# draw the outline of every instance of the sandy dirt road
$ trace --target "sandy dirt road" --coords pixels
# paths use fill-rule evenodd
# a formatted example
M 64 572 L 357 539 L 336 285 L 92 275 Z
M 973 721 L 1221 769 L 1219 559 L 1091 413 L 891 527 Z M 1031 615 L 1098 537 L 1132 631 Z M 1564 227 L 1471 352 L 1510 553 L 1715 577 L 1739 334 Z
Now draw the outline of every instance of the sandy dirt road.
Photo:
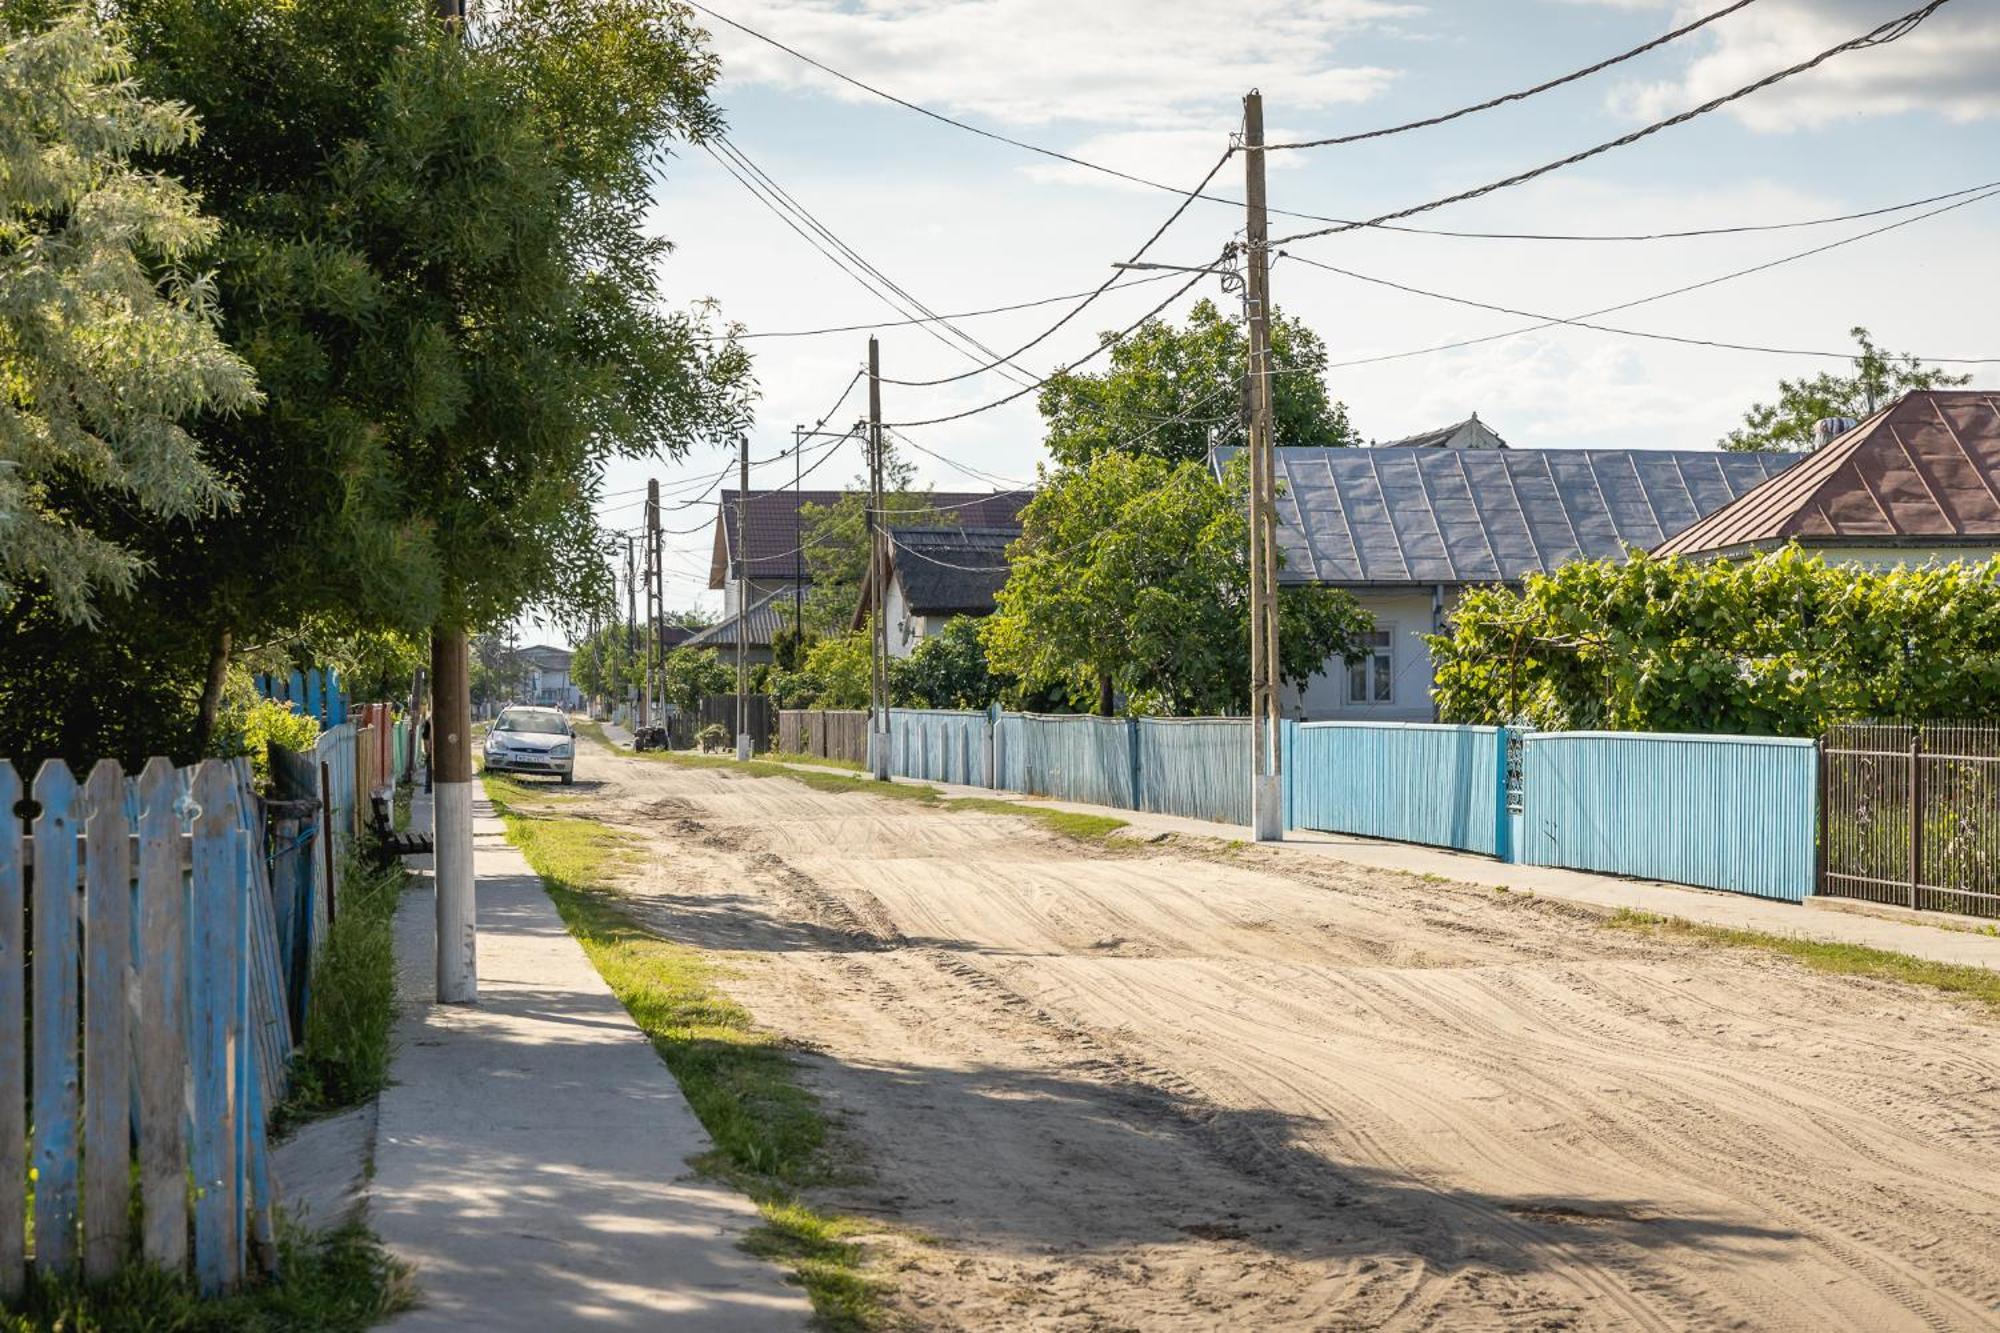
M 624 887 L 663 934 L 738 956 L 728 987 L 760 1020 L 801 1048 L 806 1078 L 840 1118 L 867 1175 L 822 1201 L 885 1222 L 878 1252 L 912 1326 L 943 1329 L 2000 1329 L 2000 1023 L 1970 1007 L 1887 984 L 1824 976 L 1751 952 L 1656 942 L 1520 896 L 1188 845 L 1085 847 L 1015 817 L 943 813 L 886 800 L 634 759 L 588 745 L 578 764 L 581 809 L 644 836 L 653 854 Z

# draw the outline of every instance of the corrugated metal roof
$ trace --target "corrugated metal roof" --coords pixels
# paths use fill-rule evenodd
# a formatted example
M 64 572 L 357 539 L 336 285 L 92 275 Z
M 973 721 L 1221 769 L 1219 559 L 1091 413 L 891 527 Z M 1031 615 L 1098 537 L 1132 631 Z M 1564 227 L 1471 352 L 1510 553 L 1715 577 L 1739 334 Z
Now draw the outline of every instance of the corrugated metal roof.
M 781 610 L 781 606 L 788 606 L 792 595 L 788 587 L 773 590 L 750 604 L 743 618 L 745 625 L 744 641 L 748 647 L 769 647 L 779 632 L 785 628 L 787 618 Z M 737 641 L 738 617 L 727 616 L 716 624 L 685 639 L 679 646 L 687 648 L 735 648 Z
M 1979 390 L 1934 390 L 1909 393 L 1802 459 L 1800 463 L 1656 546 L 1657 554 L 1688 555 L 1750 550 L 1799 541 L 1806 544 L 1877 543 L 1929 545 L 2000 540 L 2000 394 Z
M 892 549 L 892 576 L 900 582 L 908 608 L 916 615 L 991 614 L 997 593 L 1008 578 L 1007 545 L 1020 536 L 1020 528 L 936 528 L 897 529 Z
M 1642 450 L 1469 450 L 1387 446 L 1374 448 L 1280 448 L 1277 452 L 1282 583 L 1364 584 L 1510 583 L 1577 558 L 1619 557 L 1631 546 L 1650 548 L 1798 462 L 1794 454 Z M 1238 450 L 1215 450 L 1215 465 L 1219 470 Z
M 799 550 L 799 509 L 806 505 L 830 506 L 838 502 L 845 492 L 783 489 L 748 492 L 748 578 L 760 580 L 793 579 L 809 582 L 810 576 Z M 932 506 L 955 513 L 963 527 L 1017 527 L 1019 514 L 1033 494 L 1032 490 L 974 493 L 934 492 L 929 497 Z M 711 560 L 710 589 L 721 589 L 729 575 L 729 555 L 738 548 L 738 491 L 721 491 Z
M 1505 449 L 1509 447 L 1503 439 L 1482 422 L 1475 413 L 1466 420 L 1441 428 L 1375 444 L 1378 448 L 1409 447 L 1476 449 Z

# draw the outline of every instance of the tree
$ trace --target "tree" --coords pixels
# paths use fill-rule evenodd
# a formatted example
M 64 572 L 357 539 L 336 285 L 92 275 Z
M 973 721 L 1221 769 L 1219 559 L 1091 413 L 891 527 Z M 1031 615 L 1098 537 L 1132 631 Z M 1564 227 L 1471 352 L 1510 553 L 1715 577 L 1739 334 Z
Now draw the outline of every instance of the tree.
M 117 28 L 99 28 L 81 8 L 46 26 L 12 34 L 0 27 L 0 375 L 0 606 L 12 610 L 25 593 L 45 601 L 66 632 L 98 622 L 100 596 L 130 594 L 145 564 L 114 525 L 95 521 L 99 511 L 129 509 L 151 520 L 201 518 L 233 505 L 236 497 L 182 423 L 196 413 L 240 410 L 257 401 L 251 369 L 219 339 L 213 285 L 191 265 L 218 230 L 178 180 L 134 166 L 135 155 L 173 155 L 194 142 L 200 129 L 187 107 L 143 97 L 130 81 L 131 59 Z
M 1174 463 L 1206 460 L 1210 447 L 1246 445 L 1242 388 L 1247 362 L 1247 336 L 1240 322 L 1224 318 L 1213 303 L 1203 299 L 1192 308 L 1185 329 L 1154 318 L 1111 346 L 1109 368 L 1100 374 L 1057 373 L 1042 389 L 1037 402 L 1046 426 L 1048 451 L 1061 467 L 1079 466 L 1112 449 L 1144 454 Z M 1272 321 L 1272 350 L 1279 373 L 1272 377 L 1276 445 L 1348 446 L 1362 443 L 1342 404 L 1331 399 L 1322 375 L 1328 359 L 1323 340 L 1300 320 L 1278 314 Z
M 674 648 L 662 656 L 658 679 L 664 701 L 686 712 L 696 711 L 703 696 L 733 692 L 737 683 L 734 667 L 724 663 L 715 651 L 702 649 Z
M 1249 696 L 1247 473 L 1240 460 L 1219 484 L 1203 465 L 1113 452 L 1053 476 L 1023 511 L 1024 536 L 1009 549 L 1011 572 L 981 633 L 992 669 L 1016 676 L 1024 689 L 1062 688 L 1073 705 L 1089 705 L 1108 715 L 1119 692 L 1133 712 L 1220 714 L 1243 711 Z M 1281 589 L 1281 676 L 1302 684 L 1336 656 L 1353 660 L 1372 621 L 1346 592 L 1315 586 Z
M 631 633 L 623 622 L 614 622 L 603 625 L 576 644 L 571 666 L 571 678 L 586 697 L 623 700 L 627 689 L 642 684 L 643 669 L 641 658 L 633 649 Z
M 1897 356 L 1879 351 L 1866 328 L 1857 326 L 1849 332 L 1859 345 L 1852 376 L 1822 373 L 1810 379 L 1781 380 L 1776 404 L 1754 404 L 1745 415 L 1744 424 L 1718 442 L 1723 449 L 1735 451 L 1800 450 L 1812 447 L 1814 424 L 1828 418 L 1862 419 L 1907 392 L 1967 384 L 1971 376 L 1956 376 L 1934 367 L 1925 367 L 1912 355 Z
M 264 641 L 318 615 L 407 632 L 502 625 L 539 606 L 560 624 L 608 595 L 607 552 L 591 513 L 606 462 L 615 455 L 679 454 L 696 441 L 729 442 L 744 424 L 753 387 L 742 348 L 716 332 L 708 309 L 671 310 L 662 289 L 669 242 L 644 226 L 667 142 L 709 134 L 718 122 L 706 95 L 717 68 L 684 8 L 651 0 L 521 0 L 489 10 L 460 44 L 421 0 L 330 0 L 276 6 L 261 0 L 105 0 L 130 28 L 141 86 L 194 107 L 205 128 L 200 143 L 173 160 L 223 226 L 211 249 L 224 325 L 269 394 L 264 411 L 202 424 L 211 462 L 243 502 L 220 521 L 177 525 L 124 516 L 151 572 L 95 643 L 61 639 L 35 606 L 20 618 L 35 634 L 0 634 L 0 678 L 16 666 L 67 679 L 78 731 L 134 726 L 127 681 L 96 669 L 118 659 L 173 704 L 151 714 L 152 740 L 181 755 L 204 747 L 208 708 L 198 682 L 219 679 L 235 643 Z
M 1741 560 L 1691 561 L 1634 554 L 1629 560 L 1572 561 L 1548 575 L 1531 575 L 1519 591 L 1493 587 L 1468 593 L 1454 611 L 1449 633 L 1431 638 L 1439 711 L 1445 721 L 1490 724 L 1525 719 L 1539 728 L 1817 735 L 1833 722 L 1879 719 L 1909 721 L 1989 716 L 2000 710 L 2000 561 L 1898 569 L 1834 566 L 1790 548 Z
M 833 505 L 806 504 L 801 509 L 802 546 L 811 582 L 804 604 L 804 629 L 808 634 L 839 635 L 850 629 L 867 575 L 869 558 L 868 489 L 865 472 Z M 957 512 L 935 508 L 930 487 L 915 486 L 916 469 L 886 438 L 883 447 L 883 508 L 890 526 L 954 526 L 958 520 Z
M 990 672 L 978 617 L 960 616 L 949 619 L 938 634 L 922 639 L 903 662 L 897 680 L 899 701 L 913 707 L 947 709 L 983 709 L 997 702 L 1007 682 Z

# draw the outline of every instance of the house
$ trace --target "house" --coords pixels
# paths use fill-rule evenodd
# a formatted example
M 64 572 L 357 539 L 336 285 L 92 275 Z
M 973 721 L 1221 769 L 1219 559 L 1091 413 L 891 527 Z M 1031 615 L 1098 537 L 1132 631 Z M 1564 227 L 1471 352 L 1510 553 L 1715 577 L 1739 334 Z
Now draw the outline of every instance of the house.
M 570 678 L 570 669 L 574 654 L 568 650 L 548 645 L 537 645 L 519 650 L 517 658 L 521 666 L 526 701 L 541 705 L 569 709 L 581 708 L 581 694 Z
M 1656 546 L 1657 554 L 1697 557 L 1744 555 L 1794 544 L 1831 562 L 1884 566 L 1989 559 L 2000 553 L 2000 391 L 1929 390 L 1909 393 L 1803 457 L 1801 461 Z
M 733 655 L 739 574 L 747 578 L 751 620 L 746 638 L 756 661 L 770 661 L 771 635 L 785 627 L 777 608 L 793 589 L 811 587 L 811 571 L 802 551 L 806 526 L 802 512 L 808 506 L 831 507 L 842 499 L 844 491 L 784 490 L 745 492 L 745 503 L 739 510 L 738 491 L 724 490 L 719 498 L 708 587 L 723 592 L 724 608 L 720 624 L 688 641 L 690 647 L 727 647 Z M 954 515 L 958 526 L 968 530 L 996 528 L 1018 533 L 1019 514 L 1034 494 L 1029 490 L 972 493 L 934 492 L 927 497 L 933 508 Z
M 742 620 L 746 662 L 752 666 L 770 663 L 774 660 L 773 643 L 790 622 L 793 588 L 790 584 L 771 588 L 752 600 Z M 686 637 L 678 646 L 685 648 L 717 650 L 725 664 L 735 663 L 739 625 L 733 609 L 714 625 Z
M 885 600 L 889 650 L 894 657 L 907 657 L 923 639 L 937 635 L 948 621 L 960 615 L 987 616 L 994 610 L 996 595 L 1008 578 L 1007 546 L 1021 535 L 1019 527 L 946 527 L 896 528 L 892 538 Z M 853 625 L 862 628 L 872 611 L 872 589 L 864 587 Z
M 1374 443 L 1371 447 L 1382 448 L 1395 448 L 1400 447 L 1454 449 L 1505 449 L 1509 447 L 1504 440 L 1482 422 L 1474 412 L 1467 420 L 1439 429 L 1391 441 Z
M 1433 669 L 1424 636 L 1438 632 L 1466 588 L 1513 583 L 1578 558 L 1622 557 L 1631 548 L 1651 549 L 1798 463 L 1797 454 L 1713 451 L 1470 449 L 1418 445 L 1357 448 L 1292 447 L 1275 450 L 1282 584 L 1314 583 L 1347 589 L 1377 621 L 1366 658 L 1351 666 L 1336 658 L 1301 691 L 1287 688 L 1285 712 L 1308 719 L 1433 721 Z M 1237 450 L 1215 450 L 1217 472 Z

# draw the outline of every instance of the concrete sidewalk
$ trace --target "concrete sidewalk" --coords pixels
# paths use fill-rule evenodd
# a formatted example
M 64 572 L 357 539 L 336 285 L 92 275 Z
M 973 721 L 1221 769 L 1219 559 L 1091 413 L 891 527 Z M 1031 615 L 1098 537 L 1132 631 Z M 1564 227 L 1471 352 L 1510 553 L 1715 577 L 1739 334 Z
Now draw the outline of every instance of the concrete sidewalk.
M 1290 858 L 1316 857 L 1374 869 L 1426 875 L 1606 909 L 1628 908 L 1703 924 L 1828 942 L 1856 944 L 1939 962 L 2000 970 L 2000 937 L 1988 932 L 1992 924 L 1965 917 L 1852 909 L 1842 900 L 1816 899 L 1802 905 L 1686 886 L 1573 870 L 1504 863 L 1481 855 L 1297 828 L 1286 832 L 1284 841 L 1255 849 L 1282 864 Z M 1226 840 L 1247 840 L 1246 827 L 935 781 L 921 782 L 949 796 L 1018 801 L 1043 807 L 1122 819 L 1131 826 L 1119 835 L 1150 839 L 1163 834 Z M 803 771 L 852 771 L 792 762 Z
M 433 1004 L 434 899 L 427 874 L 409 889 L 396 918 L 399 987 L 404 1000 L 393 1083 L 382 1095 L 370 1216 L 389 1249 L 416 1265 L 422 1308 L 393 1322 L 394 1329 L 546 1332 L 558 1329 L 792 1330 L 806 1327 L 810 1304 L 776 1267 L 743 1253 L 737 1242 L 759 1219 L 753 1204 L 728 1188 L 694 1177 L 686 1162 L 711 1144 L 672 1077 L 567 930 L 532 872 L 483 800 L 476 807 L 480 997 L 476 1008 Z

